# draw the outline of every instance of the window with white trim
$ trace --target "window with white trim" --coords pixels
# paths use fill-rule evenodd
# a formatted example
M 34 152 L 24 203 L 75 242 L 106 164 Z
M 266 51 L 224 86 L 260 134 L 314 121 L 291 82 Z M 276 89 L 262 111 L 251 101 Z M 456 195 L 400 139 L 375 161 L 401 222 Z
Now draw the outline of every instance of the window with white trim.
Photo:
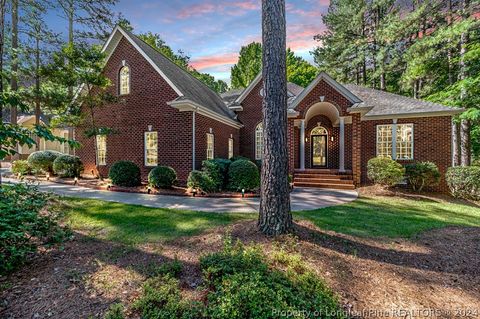
M 98 135 L 96 136 L 97 150 L 97 165 L 103 166 L 106 165 L 107 146 L 106 141 L 106 136 L 104 135 Z
M 157 166 L 158 164 L 158 132 L 145 132 L 145 166 Z
M 256 128 L 255 133 L 255 159 L 257 160 L 261 160 L 263 157 L 263 123 L 259 123 Z
M 397 128 L 396 149 L 397 160 L 413 160 L 413 124 L 397 124 Z
M 123 66 L 120 70 L 120 95 L 126 95 L 130 93 L 130 71 L 128 66 Z
M 228 159 L 230 159 L 234 157 L 234 142 L 233 138 L 229 138 L 228 143 Z
M 210 133 L 207 133 L 207 160 L 212 159 L 214 159 L 214 135 Z
M 395 160 L 409 160 L 413 159 L 413 124 L 397 124 L 395 146 L 396 144 L 396 156 Z M 393 150 L 393 124 L 387 125 L 377 125 L 376 140 L 377 156 L 382 157 L 388 157 L 392 158 Z

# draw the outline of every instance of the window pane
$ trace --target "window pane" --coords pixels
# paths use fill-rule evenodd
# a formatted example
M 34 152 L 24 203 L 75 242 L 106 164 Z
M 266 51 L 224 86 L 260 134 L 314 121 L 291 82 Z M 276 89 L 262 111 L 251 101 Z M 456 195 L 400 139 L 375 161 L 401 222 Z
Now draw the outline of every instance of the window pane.
M 121 69 L 120 74 L 120 94 L 122 95 L 131 93 L 130 92 L 130 76 L 129 67 L 127 66 L 125 66 Z
M 145 135 L 145 165 L 148 166 L 157 166 L 158 164 L 158 132 L 146 132 Z
M 257 160 L 261 160 L 263 157 L 263 125 L 261 122 L 259 125 L 258 123 L 255 133 L 255 157 Z
M 413 124 L 401 124 L 397 126 L 397 134 L 396 145 L 397 159 L 401 159 L 406 160 L 413 159 Z
M 213 159 L 214 157 L 214 135 L 212 134 L 207 134 L 207 159 Z
M 377 128 L 377 156 L 382 157 L 391 157 L 392 155 L 392 125 L 378 125 Z
M 232 138 L 229 139 L 228 150 L 228 157 L 229 159 L 234 157 L 234 147 L 233 143 L 234 143 Z
M 107 150 L 106 141 L 106 136 L 104 135 L 98 135 L 96 136 L 97 150 L 97 161 L 98 165 L 106 165 L 106 154 Z

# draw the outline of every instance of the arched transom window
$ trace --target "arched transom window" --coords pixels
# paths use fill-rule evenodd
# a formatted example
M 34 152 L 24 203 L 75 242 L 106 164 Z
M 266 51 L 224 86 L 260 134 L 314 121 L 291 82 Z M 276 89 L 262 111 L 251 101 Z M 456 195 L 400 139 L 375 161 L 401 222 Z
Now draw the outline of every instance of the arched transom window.
M 311 135 L 328 135 L 328 131 L 326 130 L 327 129 L 321 126 L 318 126 L 313 129 L 312 128 Z
M 125 95 L 130 93 L 130 70 L 128 66 L 123 66 L 120 70 L 120 95 Z
M 256 128 L 255 133 L 255 159 L 257 160 L 261 160 L 263 157 L 263 124 L 261 123 L 259 123 Z

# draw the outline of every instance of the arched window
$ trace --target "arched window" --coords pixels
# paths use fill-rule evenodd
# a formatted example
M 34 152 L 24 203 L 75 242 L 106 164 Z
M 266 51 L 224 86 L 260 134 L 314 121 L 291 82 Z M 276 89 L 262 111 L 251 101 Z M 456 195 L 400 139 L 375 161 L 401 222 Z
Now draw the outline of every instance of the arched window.
M 328 135 L 328 131 L 323 127 L 322 126 L 318 126 L 313 129 L 312 128 L 311 135 Z
M 256 128 L 255 133 L 255 159 L 257 160 L 261 160 L 263 157 L 263 124 L 261 123 L 259 123 Z
M 120 70 L 120 95 L 125 95 L 130 93 L 130 71 L 128 66 L 123 66 Z

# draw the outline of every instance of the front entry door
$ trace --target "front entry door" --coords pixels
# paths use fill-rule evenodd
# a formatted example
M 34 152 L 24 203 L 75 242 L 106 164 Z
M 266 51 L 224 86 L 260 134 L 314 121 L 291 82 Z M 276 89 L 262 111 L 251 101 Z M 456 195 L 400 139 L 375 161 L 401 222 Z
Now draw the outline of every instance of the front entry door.
M 326 167 L 327 165 L 327 135 L 315 135 L 311 136 L 311 145 L 312 153 L 311 151 L 312 161 L 312 167 Z

